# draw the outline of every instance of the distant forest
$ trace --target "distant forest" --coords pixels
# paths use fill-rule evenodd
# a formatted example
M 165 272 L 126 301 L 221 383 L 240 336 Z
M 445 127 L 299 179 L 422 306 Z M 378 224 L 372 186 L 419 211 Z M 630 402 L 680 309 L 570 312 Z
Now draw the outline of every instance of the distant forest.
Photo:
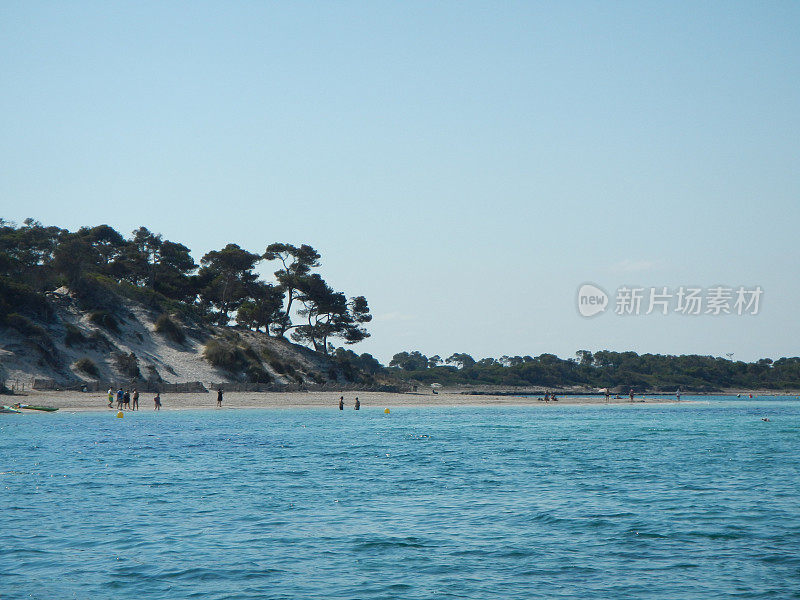
M 578 351 L 575 358 L 563 359 L 551 354 L 475 359 L 467 353 L 427 357 L 417 350 L 396 353 L 387 367 L 371 356 L 333 345 L 334 340 L 349 346 L 370 337 L 366 327 L 372 318 L 366 298 L 333 290 L 318 272 L 321 255 L 309 244 L 269 243 L 261 253 L 253 253 L 233 243 L 207 253 L 196 263 L 187 247 L 141 227 L 126 237 L 108 225 L 85 227 L 73 232 L 27 219 L 21 227 L 0 218 L 0 328 L 13 328 L 25 335 L 40 337 L 53 317 L 52 292 L 65 285 L 85 311 L 108 307 L 109 298 L 126 297 L 164 312 L 179 313 L 182 319 L 221 326 L 248 328 L 269 335 L 289 338 L 332 357 L 354 382 L 360 373 L 386 375 L 395 379 L 423 384 L 561 387 L 570 385 L 611 389 L 710 391 L 735 388 L 748 389 L 800 390 L 800 358 L 762 359 L 752 363 L 698 355 L 672 356 L 604 351 Z M 260 280 L 255 269 L 263 260 L 275 266 L 273 282 Z
M 573 359 L 563 359 L 550 353 L 536 356 L 507 356 L 477 360 L 465 353 L 456 353 L 443 360 L 439 355 L 428 357 L 418 351 L 402 352 L 394 355 L 388 367 L 406 378 L 426 383 L 439 383 L 445 385 L 486 384 L 508 386 L 542 386 L 556 389 L 566 386 L 584 386 L 594 388 L 608 388 L 624 393 L 631 387 L 640 392 L 648 390 L 675 391 L 715 391 L 730 389 L 800 390 L 800 358 L 796 357 L 773 360 L 766 358 L 750 363 L 711 356 L 685 355 L 679 356 L 606 351 L 592 352 L 580 350 Z

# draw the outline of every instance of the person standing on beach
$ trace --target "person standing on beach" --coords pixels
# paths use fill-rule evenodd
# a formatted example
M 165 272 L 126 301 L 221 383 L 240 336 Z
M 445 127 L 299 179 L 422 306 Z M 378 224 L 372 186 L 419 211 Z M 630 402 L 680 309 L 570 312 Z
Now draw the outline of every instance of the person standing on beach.
M 161 407 L 161 401 L 159 392 L 157 392 L 155 397 L 154 398 L 154 410 L 159 411 Z
M 222 406 L 223 396 L 223 389 L 219 387 L 217 395 L 217 407 L 221 407 Z
M 355 398 L 354 410 L 360 410 L 360 402 L 358 397 Z
M 634 391 L 632 387 L 629 392 L 630 400 L 632 403 L 634 399 Z
M 119 388 L 116 395 L 117 403 L 117 410 L 121 410 L 123 406 L 124 393 L 122 389 L 120 388 Z
M 340 411 L 343 410 L 344 406 L 343 396 L 340 396 L 339 403 L 339 409 Z
M 109 387 L 108 394 L 108 406 L 109 408 L 113 408 L 114 394 L 113 389 Z
M 130 409 L 131 396 L 129 390 L 124 391 L 123 400 L 123 408 L 128 407 L 126 408 Z
M 132 410 L 138 410 L 139 408 L 139 394 L 137 389 L 135 388 L 133 392 L 132 399 Z
M 681 392 L 679 388 L 676 392 L 676 397 L 677 401 L 680 401 L 681 396 Z

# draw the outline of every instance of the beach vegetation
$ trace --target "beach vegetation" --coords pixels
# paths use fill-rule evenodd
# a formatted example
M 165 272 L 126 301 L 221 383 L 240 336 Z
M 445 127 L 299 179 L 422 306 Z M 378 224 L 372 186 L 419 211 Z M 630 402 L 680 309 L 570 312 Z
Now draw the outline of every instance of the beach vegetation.
M 243 302 L 238 308 L 236 320 L 239 325 L 257 331 L 263 330 L 269 337 L 271 328 L 276 324 L 284 322 L 282 309 L 283 303 L 283 290 L 278 286 L 261 282 L 255 282 L 252 287 L 252 298 Z
M 76 370 L 81 372 L 93 378 L 98 379 L 100 378 L 100 373 L 98 368 L 94 361 L 87 357 L 84 357 L 77 360 L 73 365 Z
M 394 355 L 389 364 L 390 367 L 395 367 L 407 371 L 414 371 L 423 370 L 429 368 L 429 362 L 428 357 L 417 351 L 408 352 L 404 351 Z
M 203 256 L 198 276 L 199 291 L 204 303 L 217 310 L 216 317 L 217 324 L 225 326 L 229 324 L 231 311 L 235 311 L 246 301 L 251 297 L 251 291 L 255 288 L 258 277 L 254 270 L 255 264 L 261 260 L 260 255 L 249 252 L 241 248 L 236 244 L 228 244 L 222 250 L 209 252 Z
M 72 324 L 68 323 L 65 326 L 65 345 L 69 347 L 81 346 L 86 344 L 90 341 L 79 328 Z
M 204 351 L 209 362 L 241 377 L 263 378 L 256 369 L 269 365 L 276 373 L 291 376 L 284 359 L 265 354 L 262 348 L 249 353 L 247 344 L 234 326 L 294 340 L 330 357 L 322 370 L 331 379 L 356 381 L 383 380 L 460 385 L 551 386 L 579 386 L 616 389 L 677 389 L 703 391 L 738 388 L 783 390 L 800 389 L 800 357 L 787 357 L 746 362 L 711 356 L 643 354 L 582 349 L 569 359 L 549 354 L 476 358 L 465 352 L 428 356 L 415 349 L 394 354 L 387 369 L 372 357 L 332 346 L 337 340 L 347 347 L 367 338 L 372 317 L 366 297 L 348 295 L 328 283 L 321 273 L 321 254 L 309 244 L 271 243 L 261 255 L 231 243 L 205 254 L 197 264 L 189 248 L 141 226 L 126 236 L 107 225 L 86 226 L 74 231 L 42 224 L 31 217 L 19 225 L 0 219 L 0 328 L 22 334 L 25 344 L 40 353 L 39 361 L 59 367 L 58 351 L 47 331 L 59 305 L 77 305 L 98 328 L 88 334 L 65 325 L 65 345 L 78 348 L 86 338 L 92 347 L 112 352 L 114 345 L 102 331 L 118 334 L 126 298 L 173 322 L 175 329 L 162 319 L 159 334 L 181 338 L 176 327 L 204 339 L 213 334 Z M 276 266 L 272 278 L 261 280 L 255 268 L 262 259 Z
M 320 266 L 320 255 L 311 245 L 303 244 L 299 247 L 292 244 L 276 242 L 268 245 L 262 259 L 269 261 L 278 261 L 281 266 L 275 271 L 274 275 L 285 298 L 284 309 L 275 327 L 276 334 L 282 337 L 292 326 L 292 313 L 293 303 L 298 300 L 305 280 L 310 274 L 312 269 Z
M 247 363 L 246 357 L 239 346 L 229 340 L 222 338 L 215 338 L 208 341 L 205 346 L 203 352 L 204 357 L 210 364 L 214 366 L 230 372 L 237 372 L 243 370 Z
M 121 352 L 114 355 L 114 361 L 117 368 L 123 375 L 131 379 L 137 379 L 141 378 L 141 374 L 138 363 L 138 359 L 134 352 L 128 353 Z
M 178 344 L 183 344 L 186 339 L 186 335 L 181 325 L 171 318 L 169 314 L 163 313 L 156 319 L 155 326 L 155 331 L 163 335 Z
M 107 224 L 81 227 L 77 231 L 45 226 L 33 219 L 26 219 L 22 226 L 0 220 L 0 325 L 5 323 L 7 315 L 15 313 L 42 320 L 52 319 L 54 301 L 76 302 L 82 310 L 93 313 L 91 319 L 94 324 L 113 333 L 118 333 L 120 298 L 131 299 L 158 313 L 177 314 L 186 323 L 229 326 L 234 320 L 238 326 L 282 337 L 291 332 L 294 339 L 325 354 L 332 338 L 339 338 L 346 344 L 354 344 L 369 337 L 366 327 L 371 320 L 367 300 L 362 296 L 349 297 L 330 287 L 316 271 L 320 266 L 320 254 L 309 244 L 272 243 L 263 254 L 253 253 L 233 243 L 207 253 L 196 263 L 189 248 L 141 225 L 127 237 Z M 273 281 L 262 281 L 254 269 L 261 260 L 278 262 Z M 48 294 L 65 285 L 68 293 L 62 292 L 48 299 Z
M 624 394 L 630 389 L 674 391 L 679 388 L 685 391 L 709 392 L 725 389 L 798 389 L 800 385 L 800 358 L 763 359 L 750 363 L 711 356 L 642 354 L 602 350 L 594 353 L 579 350 L 575 358 L 564 359 L 549 353 L 536 356 L 503 356 L 498 359 L 487 357 L 476 361 L 466 354 L 454 354 L 442 365 L 434 366 L 429 361 L 423 366 L 424 355 L 417 351 L 407 351 L 395 354 L 387 370 L 405 380 L 448 385 L 488 385 L 554 387 L 581 386 L 600 389 L 605 388 Z
M 89 316 L 89 321 L 95 325 L 113 333 L 119 333 L 119 324 L 116 318 L 109 311 L 103 310 L 98 310 L 90 312 Z
M 233 375 L 243 375 L 249 381 L 255 383 L 270 383 L 274 379 L 265 368 L 257 351 L 251 345 L 230 337 L 220 337 L 209 340 L 204 347 L 203 354 L 206 360 L 211 364 Z

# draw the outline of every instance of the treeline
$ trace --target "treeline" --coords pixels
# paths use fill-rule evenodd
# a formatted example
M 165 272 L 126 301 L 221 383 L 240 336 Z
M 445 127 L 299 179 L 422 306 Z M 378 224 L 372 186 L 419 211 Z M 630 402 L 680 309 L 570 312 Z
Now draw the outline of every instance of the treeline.
M 715 391 L 725 389 L 749 389 L 800 390 L 800 357 L 782 358 L 776 361 L 766 358 L 750 363 L 710 356 L 688 355 L 681 356 L 604 351 L 594 353 L 583 350 L 577 352 L 575 358 L 563 359 L 550 353 L 536 356 L 507 356 L 477 360 L 465 353 L 456 353 L 444 359 L 437 355 L 428 357 L 418 351 L 402 352 L 394 355 L 389 364 L 390 369 L 400 376 L 426 383 L 438 383 L 446 385 L 485 384 L 512 386 L 540 386 L 556 388 L 575 385 L 624 391 L 633 388 L 640 391 L 653 390 Z
M 365 296 L 350 297 L 330 287 L 316 270 L 320 265 L 320 255 L 311 245 L 269 244 L 262 253 L 252 253 L 232 243 L 204 255 L 197 264 L 186 246 L 140 227 L 127 238 L 108 225 L 81 228 L 74 232 L 27 219 L 21 227 L 0 218 L 0 325 L 32 331 L 29 317 L 46 321 L 54 315 L 46 294 L 65 285 L 86 310 L 106 308 L 115 295 L 120 295 L 209 324 L 228 325 L 233 323 L 271 335 L 282 336 L 289 334 L 294 341 L 309 345 L 319 352 L 328 353 L 336 337 L 349 345 L 369 337 L 365 325 L 372 319 Z M 263 261 L 275 263 L 274 281 L 267 282 L 260 279 L 254 268 Z

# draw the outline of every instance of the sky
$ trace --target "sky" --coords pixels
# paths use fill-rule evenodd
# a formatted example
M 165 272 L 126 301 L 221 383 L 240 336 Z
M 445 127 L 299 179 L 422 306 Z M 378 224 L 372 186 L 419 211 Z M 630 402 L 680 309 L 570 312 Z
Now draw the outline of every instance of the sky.
M 727 356 L 743 360 L 798 355 L 800 284 L 800 3 L 794 2 L 68 2 L 6 1 L 0 7 L 0 217 L 20 223 L 27 217 L 71 230 L 106 223 L 126 234 L 143 225 L 189 247 L 196 259 L 231 242 L 260 254 L 270 242 L 311 243 L 322 255 L 321 273 L 336 290 L 367 297 L 374 317 L 368 339 L 352 348 L 386 361 L 402 349 L 443 356 L 465 351 L 476 358 L 553 353 L 566 358 L 582 349 Z M 717 287 L 762 291 L 757 310 L 728 314 L 682 314 L 676 305 L 679 288 L 700 288 L 703 298 Z M 587 319 L 578 311 L 578 288 L 590 282 L 608 293 L 607 310 Z M 643 290 L 640 314 L 618 314 L 621 287 Z M 652 287 L 673 295 L 667 314 L 645 314 Z M 265 279 L 273 269 L 262 262 Z

